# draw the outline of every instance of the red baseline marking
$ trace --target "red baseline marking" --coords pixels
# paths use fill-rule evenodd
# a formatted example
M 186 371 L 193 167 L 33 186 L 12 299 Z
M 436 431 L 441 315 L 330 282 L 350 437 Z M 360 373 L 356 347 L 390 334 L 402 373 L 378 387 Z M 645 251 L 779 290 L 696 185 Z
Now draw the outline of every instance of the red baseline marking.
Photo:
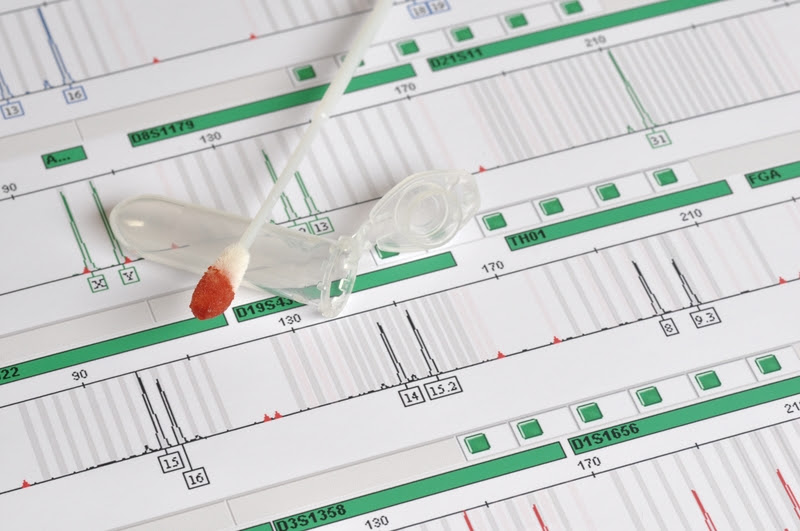
M 554 344 L 558 344 L 558 343 L 562 342 L 562 340 L 556 336 L 554 336 L 553 339 L 552 343 Z
M 544 521 L 541 515 L 538 510 L 537 506 L 535 504 L 532 506 L 536 517 L 538 521 L 542 531 L 549 531 L 549 528 L 546 526 Z
M 129 257 L 125 256 L 124 259 L 125 257 L 124 263 L 127 264 L 131 263 L 132 261 Z
M 27 482 L 27 480 L 23 480 L 22 484 L 22 488 L 27 488 L 31 486 L 30 483 Z
M 800 518 L 800 504 L 794 494 L 791 488 L 785 480 L 779 468 L 776 471 L 779 479 L 781 483 L 789 498 L 795 513 L 799 520 Z
M 501 359 L 507 357 L 500 351 L 498 351 L 497 354 L 497 359 Z
M 88 267 L 84 267 L 84 269 L 82 273 L 83 274 L 87 274 L 91 273 L 91 272 Z
M 463 515 L 464 519 L 469 531 L 475 531 L 469 518 L 466 511 L 463 511 Z
M 267 422 L 273 420 L 268 414 L 264 414 L 263 422 Z
M 482 166 L 483 165 L 479 166 L 479 172 L 484 172 L 487 170 Z
M 703 505 L 696 491 L 693 490 L 691 491 L 700 510 L 704 517 L 705 522 L 709 531 L 718 531 L 710 515 L 706 510 Z
M 272 418 L 277 419 L 282 418 L 282 415 L 277 411 L 276 410 Z
M 156 57 L 154 57 L 152 62 L 155 64 L 155 63 L 159 63 L 161 61 Z
M 252 40 L 257 38 L 255 34 L 254 33 L 250 33 L 249 38 Z
M 788 282 L 782 277 L 779 277 L 779 284 L 784 284 Z

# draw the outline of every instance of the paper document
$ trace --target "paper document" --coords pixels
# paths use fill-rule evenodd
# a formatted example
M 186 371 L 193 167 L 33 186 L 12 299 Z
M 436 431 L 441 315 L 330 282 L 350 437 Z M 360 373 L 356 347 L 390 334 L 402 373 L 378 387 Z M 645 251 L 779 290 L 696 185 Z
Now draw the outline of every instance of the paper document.
M 157 194 L 252 218 L 279 174 L 373 3 L 366 0 L 138 0 L 16 0 L 0 6 L 0 529 L 75 529 L 323 531 L 354 530 L 475 531 L 800 529 L 800 31 L 800 4 L 767 0 L 397 0 L 342 100 L 273 211 L 272 223 L 330 239 L 354 233 L 380 197 L 406 176 L 429 169 L 466 169 L 478 179 L 480 210 L 449 245 L 426 252 L 397 254 L 374 247 L 362 258 L 352 296 L 342 315 L 332 320 L 289 298 L 243 288 L 222 317 L 194 320 L 188 306 L 197 276 L 144 260 L 121 243 L 108 220 L 114 205 L 137 194 Z

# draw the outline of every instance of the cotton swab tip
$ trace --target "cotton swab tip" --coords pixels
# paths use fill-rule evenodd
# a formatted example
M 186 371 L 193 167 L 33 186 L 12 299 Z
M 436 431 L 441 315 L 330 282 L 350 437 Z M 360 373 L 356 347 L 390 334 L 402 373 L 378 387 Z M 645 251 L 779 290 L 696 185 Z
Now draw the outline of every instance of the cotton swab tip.
M 215 262 L 207 269 L 194 290 L 190 304 L 190 308 L 194 316 L 201 320 L 211 319 L 220 315 L 229 307 L 248 267 L 250 256 L 248 250 L 238 244 L 233 244 L 224 249 Z

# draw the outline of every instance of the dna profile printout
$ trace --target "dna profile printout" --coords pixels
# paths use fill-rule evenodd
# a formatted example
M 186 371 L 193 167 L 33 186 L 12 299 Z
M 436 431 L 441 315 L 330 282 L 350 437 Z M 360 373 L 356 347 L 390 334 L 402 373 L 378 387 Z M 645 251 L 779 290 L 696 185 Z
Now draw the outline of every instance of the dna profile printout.
M 478 212 L 448 245 L 425 252 L 393 253 L 375 246 L 362 256 L 352 295 L 342 315 L 326 320 L 315 309 L 274 293 L 242 289 L 229 310 L 209 321 L 192 318 L 188 305 L 197 276 L 143 259 L 121 243 L 108 218 L 117 203 L 140 194 L 156 194 L 252 218 L 279 174 L 373 4 L 366 0 L 47 0 L 6 0 L 0 10 L 0 526 L 4 530 L 499 531 L 800 529 L 800 31 L 800 6 L 796 0 L 396 0 L 335 112 L 272 211 L 271 223 L 326 239 L 352 235 L 381 197 L 405 176 L 431 169 L 463 169 L 475 175 L 482 203 Z M 168 249 L 192 245 L 175 236 Z

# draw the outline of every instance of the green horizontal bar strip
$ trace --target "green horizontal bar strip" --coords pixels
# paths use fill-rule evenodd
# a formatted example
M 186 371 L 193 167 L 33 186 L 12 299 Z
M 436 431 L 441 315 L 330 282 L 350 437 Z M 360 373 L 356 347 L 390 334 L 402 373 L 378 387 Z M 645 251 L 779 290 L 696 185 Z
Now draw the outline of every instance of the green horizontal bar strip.
M 429 58 L 428 63 L 433 72 L 497 56 L 611 28 L 722 1 L 723 0 L 668 0 L 601 16 L 514 37 Z
M 266 523 L 252 527 L 247 528 L 241 531 L 273 531 L 273 526 L 269 523 Z
M 299 303 L 287 298 L 279 296 L 269 298 L 232 308 L 238 323 L 257 318 L 304 306 L 304 304 Z
M 441 254 L 362 274 L 357 276 L 354 286 L 353 292 L 357 292 L 420 276 L 454 267 L 457 265 L 455 260 L 451 252 L 446 252 Z
M 51 153 L 45 154 L 41 156 L 43 162 L 46 169 L 49 169 L 81 161 L 86 160 L 87 156 L 82 145 Z
M 73 366 L 93 361 L 198 333 L 222 327 L 227 326 L 227 321 L 223 315 L 213 319 L 202 321 L 195 319 L 186 320 L 142 331 L 53 354 L 14 365 L 0 368 L 0 385 L 5 384 Z
M 303 531 L 308 530 L 423 498 L 538 466 L 566 458 L 565 453 L 560 443 L 556 442 L 547 445 L 469 466 L 358 497 L 349 500 L 304 512 L 272 522 L 276 531 Z
M 588 434 L 568 439 L 573 452 L 577 455 L 690 424 L 796 395 L 800 392 L 800 376 L 739 392 L 652 416 L 639 420 L 596 431 Z
M 649 199 L 553 224 L 508 236 L 505 238 L 509 248 L 513 251 L 628 221 L 670 210 L 732 194 L 730 187 L 726 181 L 719 181 L 709 184 Z
M 321 100 L 328 86 L 324 84 L 214 112 L 129 133 L 128 137 L 132 147 L 136 147 L 219 126 Z M 345 93 L 361 90 L 414 77 L 416 73 L 410 63 L 354 77 L 346 89 Z
M 354 293 L 435 272 L 457 266 L 454 258 L 450 252 L 441 254 L 363 274 L 356 277 L 352 292 Z M 337 282 L 333 282 L 330 293 L 333 298 L 342 294 Z
M 800 177 L 800 161 L 783 165 L 745 174 L 746 179 L 751 188 L 757 188 Z
M 453 267 L 457 265 L 451 251 L 441 254 L 363 274 L 357 276 L 352 292 L 357 292 L 420 276 Z M 238 323 L 296 308 L 304 305 L 283 297 L 277 296 L 232 308 Z M 331 289 L 331 296 L 337 296 L 342 294 L 335 282 Z

